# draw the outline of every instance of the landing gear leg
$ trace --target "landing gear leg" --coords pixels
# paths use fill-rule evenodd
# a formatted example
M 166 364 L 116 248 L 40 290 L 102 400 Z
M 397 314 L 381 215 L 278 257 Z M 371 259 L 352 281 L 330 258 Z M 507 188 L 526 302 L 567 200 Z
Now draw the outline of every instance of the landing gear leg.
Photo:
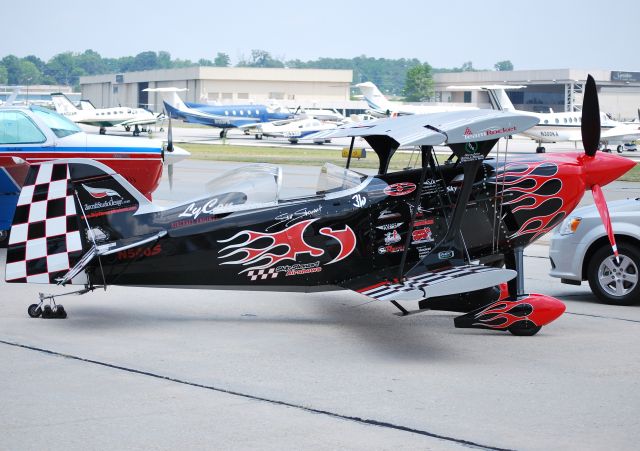
M 99 286 L 87 285 L 82 289 L 57 295 L 39 293 L 39 302 L 36 304 L 31 304 L 27 310 L 28 315 L 32 318 L 42 317 L 44 319 L 54 318 L 63 319 L 67 318 L 67 314 L 62 304 L 56 304 L 55 299 L 57 297 L 69 295 L 81 295 L 94 290 Z
M 133 136 L 138 136 L 140 135 L 140 131 L 138 125 L 135 125 L 134 127 Z
M 223 129 L 221 130 L 219 135 L 220 139 L 225 139 L 227 135 L 227 130 L 225 129 Z

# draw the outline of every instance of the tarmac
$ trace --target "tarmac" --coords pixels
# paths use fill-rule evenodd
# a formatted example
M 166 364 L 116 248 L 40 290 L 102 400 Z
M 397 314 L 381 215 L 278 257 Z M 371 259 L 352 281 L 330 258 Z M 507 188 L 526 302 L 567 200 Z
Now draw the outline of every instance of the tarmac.
M 640 357 L 638 350 L 640 306 L 620 307 L 599 304 L 586 286 L 563 285 L 549 276 L 547 238 L 525 249 L 526 290 L 556 296 L 567 304 L 567 313 L 533 337 L 515 337 L 507 333 L 453 328 L 455 313 L 431 312 L 404 318 L 393 315 L 394 308 L 346 291 L 306 294 L 109 287 L 86 295 L 60 298 L 70 316 L 64 320 L 29 319 L 25 308 L 37 300 L 38 291 L 65 292 L 57 287 L 0 283 L 0 450 L 187 449 L 501 449 L 636 449 L 640 438 Z M 186 161 L 176 165 L 174 191 L 168 189 L 166 177 L 156 195 L 158 201 L 165 204 L 195 196 L 207 180 L 234 163 Z M 318 169 L 289 166 L 285 168 L 285 189 L 312 189 Z M 639 194 L 638 184 L 616 182 L 604 191 L 608 199 Z M 0 251 L 0 271 L 4 273 L 5 250 Z

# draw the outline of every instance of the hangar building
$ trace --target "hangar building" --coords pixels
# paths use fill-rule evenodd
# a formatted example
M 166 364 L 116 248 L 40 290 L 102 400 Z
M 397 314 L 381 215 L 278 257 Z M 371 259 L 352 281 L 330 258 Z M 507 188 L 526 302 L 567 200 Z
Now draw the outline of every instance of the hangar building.
M 460 102 L 490 108 L 489 95 L 483 91 L 448 91 L 447 86 L 466 86 L 491 84 L 525 85 L 526 88 L 506 91 L 516 109 L 540 112 L 549 112 L 550 107 L 555 112 L 580 110 L 582 99 L 582 87 L 589 73 L 593 76 L 598 86 L 600 109 L 611 114 L 614 119 L 630 119 L 637 118 L 640 105 L 640 72 L 601 70 L 557 69 L 551 70 L 485 71 L 434 74 L 434 87 L 436 94 L 436 100 L 444 102 Z
M 107 107 L 120 105 L 146 107 L 157 112 L 163 111 L 161 94 L 144 92 L 146 88 L 174 87 L 187 88 L 187 92 L 179 93 L 184 100 L 190 102 L 219 102 L 224 104 L 237 103 L 262 103 L 273 101 L 310 107 L 321 104 L 326 107 L 349 101 L 352 70 L 298 69 L 276 68 L 219 67 L 190 67 L 186 68 L 157 70 L 80 77 L 80 85 L 83 98 L 90 100 L 96 107 Z

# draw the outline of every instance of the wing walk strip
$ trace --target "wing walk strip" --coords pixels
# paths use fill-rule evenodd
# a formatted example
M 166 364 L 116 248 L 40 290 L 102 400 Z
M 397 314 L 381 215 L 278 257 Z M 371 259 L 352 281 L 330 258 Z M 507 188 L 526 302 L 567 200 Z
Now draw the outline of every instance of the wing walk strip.
M 377 420 L 351 416 L 284 401 L 264 397 L 189 381 L 151 372 L 81 357 L 0 339 L 0 343 L 17 348 L 21 348 L 46 354 L 50 356 L 63 358 L 104 367 L 116 370 L 149 377 L 175 383 L 240 397 L 252 400 L 295 409 L 310 413 L 326 415 L 333 418 L 350 421 L 361 424 L 412 433 L 445 441 L 485 450 L 498 451 L 510 451 L 510 449 L 485 445 L 468 440 L 451 437 L 418 429 Z
M 402 283 L 392 283 L 380 286 L 379 284 L 370 288 L 358 289 L 359 293 L 380 301 L 405 300 L 418 300 L 426 298 L 430 294 L 429 289 L 441 284 L 441 287 L 447 286 L 446 291 L 452 294 L 468 291 L 469 287 L 456 282 L 462 282 L 461 278 L 469 279 L 473 278 L 473 289 L 483 289 L 503 282 L 497 280 L 509 281 L 514 275 L 512 271 L 479 265 L 465 265 L 437 272 L 428 272 L 415 276 L 409 277 Z M 487 276 L 487 283 L 478 283 L 478 277 Z M 437 295 L 443 295 L 442 290 L 438 290 Z M 455 286 L 450 283 L 456 281 Z

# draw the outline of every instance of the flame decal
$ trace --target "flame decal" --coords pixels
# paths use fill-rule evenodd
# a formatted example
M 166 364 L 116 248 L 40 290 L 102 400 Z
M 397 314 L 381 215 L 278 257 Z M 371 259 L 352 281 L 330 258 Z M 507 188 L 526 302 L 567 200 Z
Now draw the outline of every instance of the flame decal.
M 507 301 L 499 301 L 490 305 L 480 312 L 475 315 L 475 319 L 474 326 L 482 326 L 499 329 L 505 329 L 517 322 L 525 320 L 533 313 L 533 306 L 529 303 L 525 301 L 517 301 L 513 302 Z
M 228 243 L 240 238 L 244 238 L 241 242 L 228 245 L 219 250 L 219 259 L 226 259 L 233 256 L 239 257 L 234 260 L 222 262 L 221 265 L 242 265 L 248 267 L 240 272 L 240 274 L 253 270 L 270 268 L 274 265 L 284 261 L 296 261 L 299 254 L 308 254 L 313 257 L 320 257 L 325 254 L 325 250 L 309 245 L 303 237 L 308 227 L 319 218 L 302 221 L 275 233 L 259 232 L 248 230 L 240 231 L 230 238 L 217 241 L 221 243 Z M 337 256 L 327 264 L 335 263 L 348 257 L 354 250 L 356 246 L 356 237 L 354 231 L 347 225 L 341 230 L 334 230 L 328 226 L 320 229 L 320 234 L 333 238 L 340 244 L 340 250 Z
M 222 259 L 244 253 L 241 259 L 220 263 L 224 265 L 232 264 L 253 265 L 240 272 L 240 274 L 251 270 L 268 268 L 278 263 L 289 260 L 295 261 L 298 254 L 308 253 L 315 258 L 324 255 L 324 250 L 308 245 L 304 240 L 303 235 L 308 226 L 318 219 L 310 219 L 295 224 L 279 232 L 269 233 L 246 230 L 239 232 L 229 239 L 217 241 L 221 243 L 232 241 L 241 236 L 246 236 L 245 240 L 236 244 L 229 245 L 221 249 L 219 253 L 228 252 L 218 257 Z M 250 247 L 262 238 L 268 240 L 265 247 Z
M 508 237 L 513 238 L 524 235 L 532 235 L 531 241 L 548 232 L 562 220 L 568 212 L 562 197 L 558 196 L 563 186 L 562 180 L 557 177 L 559 167 L 556 163 L 546 161 L 510 162 L 496 172 L 496 176 L 492 177 L 489 181 L 504 187 L 502 194 L 504 200 L 503 205 L 510 205 L 512 213 L 521 212 L 517 216 L 521 217 L 524 221 L 518 230 Z
M 537 326 L 543 326 L 548 324 L 558 318 L 566 309 L 565 305 L 560 301 L 552 297 L 540 294 L 532 293 L 521 299 L 516 301 L 500 300 L 492 303 L 476 313 L 472 313 L 471 324 L 464 327 L 475 327 L 497 329 L 504 330 L 521 321 L 527 321 L 532 323 Z

